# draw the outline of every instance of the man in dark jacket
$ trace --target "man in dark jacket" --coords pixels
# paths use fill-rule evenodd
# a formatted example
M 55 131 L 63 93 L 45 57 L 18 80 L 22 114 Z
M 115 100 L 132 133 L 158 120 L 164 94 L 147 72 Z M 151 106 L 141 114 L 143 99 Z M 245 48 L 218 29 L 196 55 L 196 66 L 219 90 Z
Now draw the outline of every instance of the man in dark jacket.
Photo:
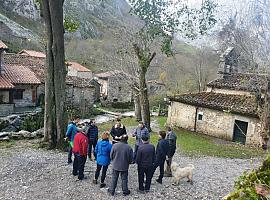
M 125 126 L 122 123 L 121 125 L 121 120 L 122 119 L 118 118 L 116 119 L 116 123 L 112 128 L 110 132 L 111 135 L 113 139 L 112 142 L 114 144 L 120 141 L 122 136 L 127 134 Z
M 176 142 L 177 138 L 176 134 L 172 131 L 171 127 L 168 127 L 168 133 L 167 131 L 166 141 L 167 139 L 169 143 L 169 147 L 168 158 L 166 161 L 167 165 L 165 172 L 165 176 L 170 177 L 172 176 L 171 167 L 172 159 L 175 153 L 176 149 Z
M 149 144 L 149 138 L 146 136 L 142 136 L 141 141 L 142 139 L 142 143 L 138 148 L 136 159 L 136 162 L 138 166 L 138 174 L 139 188 L 139 192 L 147 192 L 151 189 L 150 188 L 152 177 L 153 165 L 155 161 L 155 147 L 151 144 Z M 145 185 L 144 187 L 143 181 L 144 183 L 144 175 L 146 175 L 146 180 Z
M 134 161 L 135 161 L 138 148 L 143 142 L 142 141 L 142 137 L 146 137 L 150 139 L 150 137 L 148 129 L 147 129 L 142 121 L 140 121 L 138 127 L 134 133 L 131 135 L 134 137 L 136 137 L 136 142 L 134 152 L 134 158 L 133 156 Z
M 69 123 L 67 127 L 66 136 L 65 140 L 68 140 L 69 141 L 68 158 L 68 163 L 72 163 L 72 151 L 74 138 L 77 132 L 77 126 L 76 128 L 77 123 L 81 120 L 80 119 L 79 117 L 74 117 L 70 123 Z
M 87 136 L 89 141 L 88 150 L 88 156 L 90 160 L 94 160 L 92 158 L 92 147 L 93 149 L 93 153 L 94 151 L 98 140 L 98 127 L 96 126 L 95 119 L 91 119 L 93 120 L 90 120 L 89 127 L 88 126 Z M 96 155 L 94 152 L 94 155 L 94 156 L 96 160 Z
M 125 196 L 130 194 L 130 190 L 128 188 L 128 173 L 129 165 L 132 163 L 133 159 L 133 151 L 131 147 L 127 143 L 128 137 L 129 136 L 126 135 L 122 136 L 122 137 L 121 141 L 113 145 L 110 155 L 110 157 L 112 161 L 112 170 L 113 168 L 112 175 L 112 181 L 108 191 L 111 195 L 114 195 L 118 179 L 120 173 L 121 175 L 122 183 L 122 187 L 123 193 Z
M 86 127 L 84 126 L 80 127 L 78 127 L 78 131 L 74 138 L 74 143 L 73 152 L 75 157 L 73 165 L 73 175 L 76 176 L 78 175 L 78 179 L 81 180 L 84 178 L 84 169 L 87 156 L 88 139 L 85 132 L 86 132 Z
M 169 142 L 165 139 L 166 135 L 166 132 L 164 131 L 160 131 L 159 134 L 160 138 L 158 144 L 157 143 L 156 154 L 156 159 L 153 168 L 153 175 L 154 175 L 156 168 L 159 167 L 160 169 L 160 174 L 157 180 L 156 178 L 156 181 L 161 184 L 162 184 L 162 179 L 164 175 L 164 164 L 169 151 Z

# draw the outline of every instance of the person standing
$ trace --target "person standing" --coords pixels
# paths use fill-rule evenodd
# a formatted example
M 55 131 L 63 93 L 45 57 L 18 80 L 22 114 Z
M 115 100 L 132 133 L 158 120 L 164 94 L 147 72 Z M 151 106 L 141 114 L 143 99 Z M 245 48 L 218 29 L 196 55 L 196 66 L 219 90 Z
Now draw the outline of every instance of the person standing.
M 133 151 L 130 145 L 127 144 L 128 139 L 128 135 L 123 135 L 120 142 L 117 143 L 113 145 L 110 155 L 110 157 L 112 161 L 112 181 L 110 186 L 108 190 L 108 193 L 113 196 L 115 193 L 115 189 L 117 185 L 119 174 L 121 174 L 123 195 L 125 196 L 130 194 L 130 190 L 128 188 L 128 172 L 129 166 L 133 161 Z
M 100 174 L 101 168 L 102 170 L 101 181 L 100 188 L 102 188 L 106 186 L 106 185 L 104 182 L 106 177 L 106 173 L 111 160 L 110 159 L 110 153 L 112 148 L 112 144 L 109 141 L 109 132 L 103 132 L 101 137 L 103 138 L 99 141 L 98 142 L 95 148 L 96 160 L 97 164 L 97 168 L 95 173 L 95 177 L 93 181 L 94 184 L 97 184 L 97 181 Z
M 172 177 L 171 167 L 172 159 L 175 153 L 176 149 L 176 144 L 177 138 L 176 134 L 172 131 L 171 127 L 168 127 L 167 131 L 168 131 L 166 136 L 166 140 L 169 142 L 169 146 L 168 159 L 166 160 L 167 166 L 165 172 L 165 176 L 170 177 Z
M 88 139 L 86 133 L 86 127 L 84 126 L 80 126 L 82 127 L 78 127 L 78 131 L 74 138 L 74 143 L 73 152 L 75 157 L 73 165 L 73 175 L 76 176 L 78 175 L 78 179 L 81 180 L 84 178 L 84 170 L 85 164 L 87 157 Z
M 138 166 L 138 176 L 139 188 L 139 192 L 149 192 L 152 178 L 153 165 L 155 161 L 155 149 L 154 145 L 150 144 L 149 143 L 149 138 L 146 136 L 142 136 L 141 141 L 142 139 L 142 143 L 138 148 L 136 159 L 136 162 Z M 144 174 L 146 177 L 145 187 L 144 185 Z
M 92 155 L 92 147 L 93 149 L 93 153 L 94 151 L 98 140 L 98 127 L 96 125 L 95 119 L 91 119 L 89 125 L 87 133 L 87 136 L 89 141 L 88 150 L 88 156 L 90 160 L 93 160 Z M 94 153 L 94 157 L 96 160 L 96 154 Z
M 156 168 L 159 167 L 160 169 L 160 174 L 157 180 L 156 178 L 156 181 L 161 184 L 162 184 L 162 180 L 164 175 L 164 164 L 169 151 L 169 142 L 165 139 L 166 135 L 166 132 L 164 131 L 159 131 L 159 136 L 160 138 L 156 148 L 156 159 L 153 168 L 153 175 L 154 175 Z
M 150 137 L 148 129 L 147 129 L 142 121 L 140 121 L 138 127 L 134 133 L 131 135 L 134 137 L 136 137 L 136 142 L 135 146 L 133 159 L 134 161 L 136 160 L 136 156 L 138 148 L 142 143 L 142 137 L 146 137 L 150 139 Z
M 119 118 L 117 118 L 116 121 L 116 123 L 112 128 L 110 132 L 111 135 L 113 139 L 112 138 L 112 143 L 114 144 L 119 142 L 120 141 L 122 136 L 125 135 L 127 135 L 126 129 L 124 125 L 121 123 L 121 119 Z
M 65 140 L 68 140 L 69 141 L 68 158 L 68 164 L 72 163 L 72 151 L 74 138 L 77 132 L 77 128 L 76 125 L 80 120 L 80 118 L 76 116 L 77 117 L 74 117 L 70 123 L 69 123 L 67 127 L 66 136 Z

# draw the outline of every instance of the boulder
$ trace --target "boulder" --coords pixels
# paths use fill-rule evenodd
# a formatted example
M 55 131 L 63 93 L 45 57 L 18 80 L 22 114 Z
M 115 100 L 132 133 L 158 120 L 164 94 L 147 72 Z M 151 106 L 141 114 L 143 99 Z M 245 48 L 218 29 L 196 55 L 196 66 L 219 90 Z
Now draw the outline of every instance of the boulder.
M 0 138 L 7 137 L 5 136 L 10 136 L 10 133 L 8 132 L 0 132 Z
M 1 131 L 5 128 L 10 125 L 9 121 L 5 118 L 0 118 L 0 131 Z
M 44 135 L 44 128 L 40 128 L 42 129 L 39 129 L 31 133 L 32 136 L 36 138 L 42 138 Z
M 11 138 L 15 140 L 19 140 L 24 138 L 22 134 L 18 132 L 11 132 L 10 135 Z
M 10 140 L 9 136 L 5 136 L 5 137 L 0 138 L 0 141 L 9 141 Z
M 14 119 L 14 120 L 10 122 L 10 125 L 14 126 L 15 128 L 19 130 L 22 123 L 22 121 L 20 117 L 18 115 L 18 117 Z
M 9 124 L 7 127 L 1 130 L 3 132 L 14 132 L 18 131 L 18 129 L 12 125 Z
M 27 139 L 31 139 L 34 138 L 31 133 L 32 132 L 24 131 L 26 130 L 22 130 L 17 133 L 23 136 L 23 138 Z

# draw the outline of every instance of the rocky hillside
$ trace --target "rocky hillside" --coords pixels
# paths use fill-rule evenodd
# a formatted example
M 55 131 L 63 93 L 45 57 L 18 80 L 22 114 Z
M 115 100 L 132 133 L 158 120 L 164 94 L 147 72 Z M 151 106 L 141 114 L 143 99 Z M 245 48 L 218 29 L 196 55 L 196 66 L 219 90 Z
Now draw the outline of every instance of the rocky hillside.
M 135 27 L 138 22 L 135 18 L 129 15 L 129 6 L 126 0 L 65 0 L 64 8 L 65 16 L 71 18 L 80 24 L 79 29 L 74 33 L 65 34 L 66 40 L 66 58 L 77 61 L 95 71 L 109 70 L 114 69 L 120 66 L 119 59 L 115 59 L 115 54 L 118 50 L 120 44 L 125 36 L 121 31 L 125 27 Z M 40 15 L 40 11 L 34 0 L 0 0 L 0 39 L 4 41 L 9 47 L 11 52 L 17 52 L 24 48 L 44 51 L 44 26 Z M 199 53 L 197 49 L 182 42 L 176 41 L 175 50 L 178 53 L 174 59 L 169 59 L 164 56 L 158 56 L 153 63 L 154 66 L 149 70 L 148 79 L 161 79 L 163 82 L 170 83 L 172 89 L 176 88 L 180 91 L 188 91 L 196 89 L 196 67 L 198 60 Z M 211 80 L 215 75 L 217 63 L 213 53 L 210 52 L 211 59 L 205 67 L 207 79 Z

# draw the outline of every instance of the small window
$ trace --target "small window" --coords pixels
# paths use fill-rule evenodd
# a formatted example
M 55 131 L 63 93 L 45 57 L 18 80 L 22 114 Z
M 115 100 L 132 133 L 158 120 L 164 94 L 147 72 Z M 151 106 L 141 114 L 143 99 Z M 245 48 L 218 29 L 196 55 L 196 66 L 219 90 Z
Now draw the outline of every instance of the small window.
M 14 99 L 23 99 L 23 91 L 25 90 L 19 89 L 18 89 L 14 91 L 14 96 L 13 94 Z
M 204 113 L 200 112 L 198 114 L 198 120 L 201 121 L 203 120 L 203 114 Z

